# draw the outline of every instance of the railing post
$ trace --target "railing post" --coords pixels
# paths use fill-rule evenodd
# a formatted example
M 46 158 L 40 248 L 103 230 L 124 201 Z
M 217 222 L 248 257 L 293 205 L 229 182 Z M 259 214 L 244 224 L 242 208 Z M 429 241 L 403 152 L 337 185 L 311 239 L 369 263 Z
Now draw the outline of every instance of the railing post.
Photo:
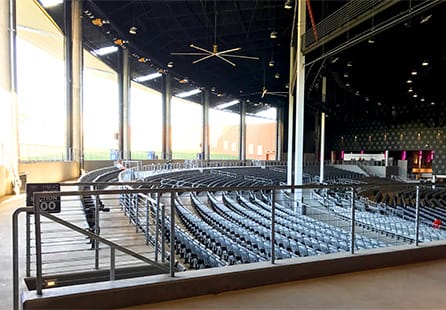
M 355 190 L 352 186 L 351 191 L 352 191 L 351 202 L 351 247 L 351 254 L 354 254 L 355 242 Z
M 30 219 L 31 215 L 30 212 L 26 212 L 26 276 L 29 277 L 31 276 L 31 248 L 31 233 L 30 224 L 31 226 Z
M 21 212 L 26 211 L 28 216 L 29 212 L 29 208 L 19 208 L 14 211 L 13 215 L 12 228 L 12 251 L 13 269 L 12 267 L 13 275 L 13 310 L 19 310 L 19 244 L 18 221 L 18 217 Z
M 418 246 L 419 242 L 419 211 L 420 213 L 419 206 L 419 185 L 417 185 L 416 188 L 416 210 L 415 227 L 415 245 Z
M 271 190 L 271 264 L 274 264 L 275 262 L 275 194 L 274 190 Z
M 41 239 L 41 234 L 40 211 L 40 197 L 34 192 L 34 208 L 35 240 L 35 244 L 36 266 L 36 292 L 38 295 L 42 295 L 42 262 Z
M 115 279 L 115 251 L 114 247 L 110 247 L 110 281 L 116 280 Z
M 94 217 L 95 222 L 94 231 L 95 235 L 99 235 L 100 233 L 100 226 L 99 213 L 100 199 L 98 194 L 97 193 L 95 200 L 95 219 Z M 95 252 L 95 269 L 99 269 L 99 241 L 92 239 L 93 244 Z M 96 186 L 93 186 L 94 190 L 98 190 Z
M 165 244 L 166 240 L 165 239 L 166 235 L 165 226 L 165 207 L 164 203 L 161 207 L 161 219 L 162 223 L 161 232 L 162 232 L 161 237 L 161 259 L 164 264 L 165 261 Z
M 174 271 L 175 265 L 175 199 L 174 192 L 171 192 L 171 201 L 170 208 L 171 206 L 170 215 L 170 277 L 174 277 L 175 273 L 175 269 Z
M 156 194 L 156 211 L 155 218 L 156 216 L 155 225 L 155 262 L 158 262 L 158 258 L 159 246 L 158 242 L 159 238 L 160 225 L 159 220 L 160 220 L 159 215 L 160 198 L 160 194 L 158 191 Z
M 138 232 L 139 218 L 139 196 L 138 194 L 134 194 L 135 208 L 135 221 L 136 233 Z
M 150 244 L 149 243 L 149 228 L 150 216 L 149 218 L 150 213 L 149 204 L 149 200 L 147 196 L 145 204 L 146 210 L 146 218 L 145 229 L 145 233 L 146 245 Z

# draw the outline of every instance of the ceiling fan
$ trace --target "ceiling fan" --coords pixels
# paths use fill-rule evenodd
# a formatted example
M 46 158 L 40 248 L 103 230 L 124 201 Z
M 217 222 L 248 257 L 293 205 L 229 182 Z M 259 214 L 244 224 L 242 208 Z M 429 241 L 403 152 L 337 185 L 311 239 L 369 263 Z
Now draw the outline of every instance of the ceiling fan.
M 285 98 L 288 97 L 288 92 L 284 91 L 278 91 L 272 92 L 267 89 L 265 83 L 266 85 L 265 79 L 266 81 L 265 74 L 265 68 L 263 71 L 263 86 L 260 92 L 256 92 L 250 93 L 241 94 L 241 96 L 246 96 L 261 95 L 261 98 L 263 98 L 267 95 L 270 95 L 277 96 Z
M 188 45 L 191 47 L 201 52 L 174 52 L 170 55 L 191 56 L 204 56 L 192 62 L 194 64 L 210 58 L 212 57 L 216 57 L 226 62 L 235 67 L 237 65 L 225 57 L 228 57 L 246 59 L 259 60 L 259 57 L 247 56 L 234 54 L 230 54 L 230 53 L 241 50 L 241 47 L 234 48 L 222 51 L 218 51 L 218 46 L 216 42 L 217 15 L 216 2 L 214 0 L 214 11 L 215 9 L 214 18 L 214 42 L 212 47 L 212 51 L 192 44 Z

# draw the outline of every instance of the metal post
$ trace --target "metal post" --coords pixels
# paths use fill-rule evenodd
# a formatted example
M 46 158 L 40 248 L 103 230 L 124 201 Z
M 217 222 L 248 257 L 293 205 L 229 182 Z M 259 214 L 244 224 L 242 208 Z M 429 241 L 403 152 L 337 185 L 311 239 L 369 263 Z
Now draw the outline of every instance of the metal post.
M 38 295 L 42 295 L 42 261 L 41 240 L 40 205 L 40 196 L 39 198 L 35 192 L 34 194 L 34 208 L 35 240 L 35 244 L 36 266 L 36 291 Z
M 110 281 L 116 280 L 115 279 L 115 251 L 114 247 L 110 247 Z
M 275 262 L 275 193 L 273 189 L 271 192 L 271 264 L 274 264 Z
M 137 233 L 139 229 L 138 230 L 139 220 L 139 198 L 137 194 L 134 195 L 135 207 L 135 221 L 136 233 Z
M 97 235 L 99 235 L 99 208 L 100 202 L 99 195 L 96 195 L 95 204 L 95 222 L 94 233 Z M 97 240 L 93 239 L 92 241 L 94 246 L 95 252 L 95 269 L 99 269 L 99 243 Z M 94 188 L 95 191 L 97 189 L 95 185 Z
M 174 268 L 175 266 L 175 203 L 174 194 L 175 193 L 171 192 L 171 201 L 170 208 L 171 206 L 170 215 L 170 276 L 174 278 L 175 272 Z
M 352 193 L 351 200 L 352 198 L 351 205 L 351 254 L 354 254 L 355 240 L 355 192 L 354 188 L 351 188 Z
M 149 243 L 149 224 L 150 220 L 149 213 L 150 215 L 149 204 L 149 200 L 150 199 L 146 198 L 146 204 L 145 202 L 146 212 L 146 218 L 145 229 L 145 233 L 146 245 L 150 244 Z
M 158 247 L 159 233 L 160 228 L 159 223 L 159 211 L 160 199 L 160 195 L 158 191 L 156 194 L 156 211 L 155 218 L 156 216 L 155 225 L 155 262 L 158 262 L 158 258 L 159 246 Z
M 165 208 L 164 203 L 161 207 L 161 219 L 162 225 L 161 229 L 162 233 L 161 238 L 161 260 L 164 264 L 165 260 L 165 241 L 166 243 L 165 236 Z
M 21 212 L 25 211 L 29 211 L 30 208 L 19 208 L 14 211 L 13 215 L 12 230 L 12 246 L 13 254 L 12 252 L 13 266 L 12 270 L 13 272 L 13 310 L 19 310 L 19 244 L 18 221 L 18 217 Z
M 415 232 L 416 230 L 415 237 L 415 245 L 418 246 L 419 242 L 419 205 L 419 187 L 417 184 L 416 189 L 416 211 L 415 228 Z
M 31 241 L 30 216 L 31 216 L 30 212 L 27 212 L 26 215 L 26 276 L 30 278 L 31 270 L 30 266 L 31 262 L 31 248 L 30 250 L 31 245 Z

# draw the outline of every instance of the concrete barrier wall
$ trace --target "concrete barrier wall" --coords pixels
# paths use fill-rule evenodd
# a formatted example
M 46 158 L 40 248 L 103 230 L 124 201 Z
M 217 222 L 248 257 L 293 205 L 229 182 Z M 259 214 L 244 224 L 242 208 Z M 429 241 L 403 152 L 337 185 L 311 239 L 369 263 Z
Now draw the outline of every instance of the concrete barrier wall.
M 76 179 L 79 177 L 80 173 L 79 167 L 79 163 L 75 162 L 40 162 L 36 163 L 19 164 L 19 169 L 20 173 L 26 173 L 27 183 L 55 182 L 59 182 Z

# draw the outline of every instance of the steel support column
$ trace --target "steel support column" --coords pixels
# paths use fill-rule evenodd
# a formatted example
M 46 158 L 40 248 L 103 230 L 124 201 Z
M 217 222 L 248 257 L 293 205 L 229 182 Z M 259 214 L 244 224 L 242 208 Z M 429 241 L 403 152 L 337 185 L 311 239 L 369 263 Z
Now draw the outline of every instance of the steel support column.
M 210 92 L 207 88 L 202 92 L 202 96 L 201 98 L 203 110 L 202 127 L 202 140 L 201 151 L 202 157 L 200 158 L 207 161 L 210 160 L 210 156 L 209 133 L 209 112 L 210 96 Z
M 244 161 L 246 161 L 246 104 L 243 100 L 240 103 L 240 125 L 239 152 L 239 160 Z
M 171 127 L 171 80 L 169 74 L 164 74 L 162 80 L 162 117 L 163 123 L 162 128 L 163 126 L 162 133 L 162 159 L 167 160 L 172 160 L 172 145 L 171 134 L 172 136 Z
M 121 155 L 120 157 L 126 160 L 131 160 L 130 143 L 129 116 L 129 96 L 130 90 L 129 63 L 128 48 L 121 48 L 119 55 L 119 68 L 118 77 L 119 99 L 119 151 Z

